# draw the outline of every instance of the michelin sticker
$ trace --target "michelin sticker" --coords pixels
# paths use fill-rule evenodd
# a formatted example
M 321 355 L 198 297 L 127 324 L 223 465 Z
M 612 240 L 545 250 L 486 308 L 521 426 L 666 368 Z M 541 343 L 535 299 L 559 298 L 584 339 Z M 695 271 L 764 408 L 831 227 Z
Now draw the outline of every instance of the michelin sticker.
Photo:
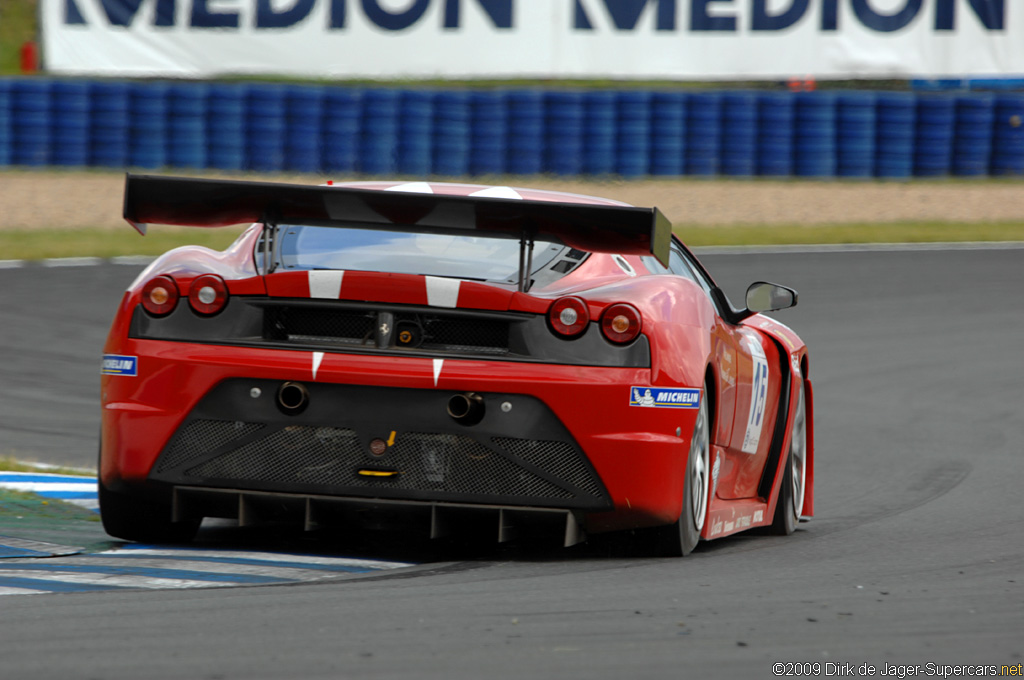
M 700 389 L 650 388 L 633 386 L 631 389 L 630 406 L 678 408 L 698 408 L 700 403 Z
M 766 356 L 762 347 L 756 339 L 748 338 L 748 346 L 752 353 L 753 370 L 750 405 L 745 435 L 741 449 L 745 453 L 756 455 L 763 427 L 769 374 Z
M 102 360 L 101 375 L 137 376 L 138 366 L 138 358 L 135 356 L 113 355 L 104 355 Z

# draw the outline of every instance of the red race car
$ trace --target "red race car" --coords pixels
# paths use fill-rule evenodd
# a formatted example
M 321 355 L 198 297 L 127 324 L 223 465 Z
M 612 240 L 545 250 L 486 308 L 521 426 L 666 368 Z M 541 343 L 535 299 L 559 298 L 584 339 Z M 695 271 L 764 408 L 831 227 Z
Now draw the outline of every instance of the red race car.
M 482 526 L 499 540 L 549 527 L 570 546 L 591 533 L 631 530 L 660 555 L 686 555 L 700 542 L 760 526 L 785 535 L 813 513 L 813 400 L 806 346 L 789 328 L 760 314 L 797 304 L 793 290 L 763 281 L 749 286 L 744 310 L 736 310 L 658 210 L 572 194 L 463 184 L 372 182 L 320 186 L 128 175 L 123 215 L 142 233 L 147 222 L 208 227 L 253 223 L 225 252 L 185 246 L 154 260 L 125 293 L 103 352 L 99 497 L 104 528 L 115 537 L 150 542 L 190 540 L 204 517 L 235 518 L 241 525 L 292 518 L 307 528 L 331 524 L 417 528 L 434 537 Z

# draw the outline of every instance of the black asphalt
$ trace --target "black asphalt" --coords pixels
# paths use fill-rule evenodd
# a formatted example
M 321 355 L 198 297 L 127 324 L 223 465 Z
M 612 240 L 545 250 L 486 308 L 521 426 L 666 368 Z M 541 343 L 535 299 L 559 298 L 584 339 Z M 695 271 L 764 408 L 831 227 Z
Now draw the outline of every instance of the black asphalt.
M 704 256 L 704 262 L 737 301 L 746 282 L 766 278 L 800 290 L 800 306 L 775 315 L 809 341 L 816 396 L 817 518 L 791 537 L 745 536 L 709 543 L 684 560 L 626 557 L 604 546 L 560 551 L 484 551 L 434 573 L 327 584 L 212 590 L 0 597 L 0 676 L 15 678 L 582 678 L 773 677 L 773 664 L 820 664 L 781 669 L 797 675 L 864 677 L 862 663 L 893 675 L 919 664 L 918 676 L 952 676 L 941 666 L 1024 664 L 1024 399 L 1024 249 L 963 252 L 897 252 Z M 95 457 L 99 355 L 110 317 L 137 268 L 110 265 L 90 268 L 0 270 L 0 341 L 6 360 L 0 371 L 0 450 L 59 463 L 91 463 Z

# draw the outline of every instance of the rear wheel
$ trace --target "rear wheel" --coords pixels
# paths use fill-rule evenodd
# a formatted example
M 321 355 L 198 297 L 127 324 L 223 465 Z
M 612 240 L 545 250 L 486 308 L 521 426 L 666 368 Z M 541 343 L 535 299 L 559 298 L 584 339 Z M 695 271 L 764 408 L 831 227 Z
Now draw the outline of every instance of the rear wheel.
M 804 392 L 801 388 L 793 424 L 790 446 L 771 533 L 782 535 L 791 535 L 795 530 L 802 512 L 805 488 L 806 466 L 806 412 Z
M 101 518 L 105 531 L 112 536 L 128 540 L 147 543 L 186 543 L 193 539 L 200 525 L 200 520 L 193 520 L 182 522 L 171 522 L 171 509 L 167 505 L 148 501 L 110 490 L 99 480 L 98 493 Z
M 654 529 L 657 552 L 664 556 L 684 556 L 689 554 L 698 543 L 707 517 L 708 499 L 710 488 L 710 466 L 709 462 L 710 438 L 706 400 L 702 399 L 690 446 L 684 482 L 683 506 L 680 517 L 674 524 Z

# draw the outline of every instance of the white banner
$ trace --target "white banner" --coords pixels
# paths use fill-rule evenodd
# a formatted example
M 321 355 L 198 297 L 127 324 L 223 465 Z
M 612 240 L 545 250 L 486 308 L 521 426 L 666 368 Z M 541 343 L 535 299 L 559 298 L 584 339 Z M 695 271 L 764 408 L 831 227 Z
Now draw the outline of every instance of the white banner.
M 50 73 L 126 76 L 212 77 L 231 74 L 259 74 L 333 78 L 473 78 L 773 79 L 807 75 L 819 78 L 879 78 L 1024 75 L 1024 3 L 1019 0 L 40 0 L 45 67 Z

